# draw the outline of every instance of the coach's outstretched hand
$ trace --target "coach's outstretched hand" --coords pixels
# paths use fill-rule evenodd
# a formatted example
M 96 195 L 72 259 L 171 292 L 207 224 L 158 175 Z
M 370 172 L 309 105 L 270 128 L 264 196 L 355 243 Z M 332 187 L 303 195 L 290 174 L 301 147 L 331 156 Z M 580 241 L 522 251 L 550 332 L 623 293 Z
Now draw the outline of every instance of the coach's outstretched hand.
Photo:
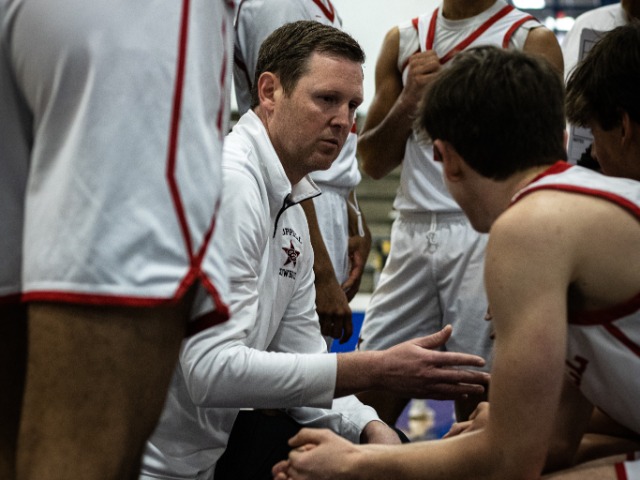
M 489 374 L 458 367 L 481 367 L 486 363 L 481 357 L 464 353 L 444 352 L 433 350 L 444 345 L 451 335 L 452 327 L 447 326 L 435 334 L 407 341 L 386 350 L 378 351 L 355 352 L 338 356 L 338 375 L 336 387 L 336 397 L 368 390 L 386 390 L 411 398 L 453 399 L 472 394 L 482 394 L 490 378 Z

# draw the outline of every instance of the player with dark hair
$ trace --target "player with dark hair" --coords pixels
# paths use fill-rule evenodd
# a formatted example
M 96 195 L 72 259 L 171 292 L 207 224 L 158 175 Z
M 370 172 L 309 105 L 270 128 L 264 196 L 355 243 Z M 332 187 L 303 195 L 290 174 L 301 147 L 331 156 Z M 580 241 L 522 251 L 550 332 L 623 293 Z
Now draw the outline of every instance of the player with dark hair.
M 304 430 L 290 441 L 293 448 L 288 460 L 274 467 L 277 480 L 348 479 L 534 479 L 546 472 L 569 468 L 596 406 L 640 439 L 640 385 L 636 373 L 640 367 L 640 275 L 640 182 L 607 176 L 564 162 L 563 80 L 548 63 L 520 52 L 483 46 L 457 55 L 452 65 L 435 80 L 424 99 L 416 124 L 432 139 L 438 161 L 442 162 L 446 185 L 477 231 L 490 232 L 485 265 L 485 281 L 495 335 L 495 352 L 490 393 L 491 413 L 484 427 L 448 439 L 397 446 L 355 446 L 324 431 Z M 640 479 L 640 461 L 612 462 L 554 474 L 553 479 Z M 615 157 L 611 161 L 626 162 L 625 156 Z

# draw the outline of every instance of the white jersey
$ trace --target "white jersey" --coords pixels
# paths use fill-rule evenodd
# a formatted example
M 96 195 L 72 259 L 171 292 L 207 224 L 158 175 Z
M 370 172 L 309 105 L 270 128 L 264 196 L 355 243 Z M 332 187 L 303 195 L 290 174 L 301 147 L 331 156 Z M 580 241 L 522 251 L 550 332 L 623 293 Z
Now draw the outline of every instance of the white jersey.
M 575 22 L 570 30 L 563 39 L 562 48 L 564 63 L 565 78 L 567 78 L 576 65 L 579 58 L 581 34 L 583 30 L 592 30 L 603 34 L 619 26 L 626 25 L 629 21 L 628 17 L 620 3 L 610 5 L 606 5 L 586 12 L 577 17 Z
M 570 31 L 566 35 L 563 41 L 562 49 L 564 64 L 565 81 L 567 80 L 576 66 L 579 60 L 585 56 L 599 38 L 611 30 L 619 26 L 625 25 L 630 21 L 620 2 L 591 10 L 580 15 L 576 20 Z M 589 128 L 568 124 L 568 141 L 567 150 L 569 163 L 579 163 L 584 155 L 589 156 L 586 151 L 593 142 L 593 136 Z
M 197 478 L 198 472 L 209 472 L 223 452 L 239 407 L 276 408 L 309 406 L 331 408 L 338 364 L 335 354 L 327 354 L 315 308 L 313 256 L 305 214 L 298 202 L 320 193 L 313 183 L 306 177 L 292 188 L 261 121 L 253 111 L 249 111 L 237 123 L 225 142 L 223 163 L 225 188 L 220 224 L 220 234 L 213 243 L 227 258 L 229 267 L 231 320 L 186 340 L 161 419 L 143 458 L 144 478 Z M 352 441 L 358 442 L 364 425 L 377 418 L 373 409 L 363 405 L 352 396 L 333 401 L 333 410 L 318 408 L 292 408 L 287 411 L 296 421 L 311 426 L 330 428 Z
M 568 374 L 588 400 L 622 425 L 640 434 L 640 382 L 637 375 L 640 370 L 640 291 L 635 297 L 623 304 L 597 311 L 569 311 L 569 324 L 567 358 Z M 632 180 L 604 176 L 581 167 L 571 166 L 565 162 L 559 162 L 522 190 L 514 198 L 514 202 L 531 192 L 543 189 L 563 190 L 602 198 L 620 206 L 640 221 L 640 183 Z
M 3 223 L 0 278 L 0 295 L 22 293 L 22 299 L 141 306 L 151 306 L 180 298 L 191 285 L 199 281 L 217 301 L 225 270 L 218 258 L 207 255 L 221 192 L 221 149 L 228 122 L 234 2 L 219 0 L 184 0 L 177 2 L 122 2 L 69 0 L 61 3 L 44 0 L 0 0 L 1 90 L 0 161 L 0 213 Z
M 471 47 L 483 45 L 496 45 L 505 48 L 522 48 L 530 29 L 541 25 L 535 18 L 508 5 L 502 0 L 497 0 L 491 7 L 477 16 L 461 20 L 450 20 L 443 17 L 441 7 L 427 14 L 422 15 L 405 24 L 399 26 L 400 38 L 398 61 L 398 67 L 406 81 L 406 68 L 409 57 L 417 52 L 432 50 L 438 55 L 441 64 L 446 65 L 455 52 Z M 444 183 L 441 164 L 434 161 L 432 144 L 419 139 L 413 132 L 407 141 L 402 166 L 400 185 L 394 203 L 394 208 L 401 212 L 413 213 L 424 212 L 461 212 L 460 208 L 450 195 Z

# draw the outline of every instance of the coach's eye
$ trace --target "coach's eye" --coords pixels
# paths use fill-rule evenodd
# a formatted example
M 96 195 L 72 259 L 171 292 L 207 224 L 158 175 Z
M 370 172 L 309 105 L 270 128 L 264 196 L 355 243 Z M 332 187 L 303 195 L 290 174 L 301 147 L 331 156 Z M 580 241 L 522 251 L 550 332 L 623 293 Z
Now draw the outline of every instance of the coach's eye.
M 329 104 L 333 104 L 336 102 L 336 98 L 333 96 L 327 95 L 324 95 L 320 96 L 320 98 L 323 102 Z

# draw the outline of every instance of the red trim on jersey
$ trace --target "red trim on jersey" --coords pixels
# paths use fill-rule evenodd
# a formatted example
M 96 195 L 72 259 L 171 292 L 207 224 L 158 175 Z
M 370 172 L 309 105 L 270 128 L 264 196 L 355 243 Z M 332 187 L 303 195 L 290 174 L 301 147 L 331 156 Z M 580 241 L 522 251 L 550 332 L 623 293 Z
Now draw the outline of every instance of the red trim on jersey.
M 355 121 L 354 121 L 351 128 L 350 132 L 356 134 L 357 134 L 357 126 Z
M 166 175 L 174 205 L 180 226 L 183 239 L 189 258 L 193 259 L 193 248 L 191 240 L 185 211 L 180 194 L 175 174 L 181 113 L 187 50 L 189 19 L 189 14 L 190 0 L 183 0 L 183 7 L 180 28 L 176 77 L 171 120 Z
M 216 207 L 198 254 L 194 256 L 194 250 L 191 239 L 187 218 L 175 174 L 177 158 L 178 143 L 186 63 L 189 21 L 190 0 L 183 0 L 183 6 L 179 40 L 175 90 L 174 95 L 167 166 L 167 178 L 190 263 L 190 269 L 178 288 L 174 296 L 175 300 L 181 297 L 198 277 L 212 295 L 216 308 L 228 313 L 227 307 L 221 300 L 216 289 L 201 269 L 201 265 L 215 226 L 215 219 L 218 207 Z M 221 27 L 222 39 L 225 45 L 221 71 L 220 84 L 221 92 L 225 91 L 227 57 L 226 50 L 226 33 L 227 29 L 226 18 L 223 18 Z M 217 119 L 217 127 L 221 136 L 225 133 L 222 129 L 226 107 L 226 100 L 222 94 Z M 227 1 L 226 5 L 230 8 L 234 7 L 234 1 Z
M 185 337 L 190 337 L 208 328 L 227 321 L 229 317 L 228 312 L 220 312 L 215 310 L 198 317 L 188 323 L 186 328 Z
M 437 19 L 439 9 L 437 7 L 434 11 L 430 20 L 427 38 L 426 39 L 426 50 L 432 50 L 435 38 L 435 35 Z
M 590 311 L 572 312 L 569 315 L 569 323 L 577 325 L 591 325 L 608 324 L 618 319 L 623 318 L 632 314 L 640 309 L 640 292 L 636 296 L 625 302 L 615 306 L 599 310 Z
M 227 61 L 227 33 L 226 35 L 227 27 L 226 19 L 224 17 L 221 30 L 223 46 L 223 56 L 220 80 L 220 91 L 225 92 Z M 226 132 L 223 132 L 223 125 L 225 120 L 226 108 L 226 99 L 224 94 L 221 94 L 219 107 L 216 125 L 219 133 L 220 140 L 222 140 Z
M 573 167 L 572 165 L 565 161 L 559 160 L 541 173 L 534 177 L 529 183 L 530 184 L 534 183 L 540 179 L 545 177 L 545 176 L 558 174 L 563 172 Z
M 440 64 L 444 64 L 453 58 L 454 55 L 460 51 L 462 51 L 466 48 L 499 20 L 516 8 L 511 5 L 507 5 L 488 19 L 465 39 L 440 58 Z M 436 9 L 433 13 L 430 23 L 426 43 L 426 50 L 433 50 L 433 46 L 435 38 L 437 18 L 439 9 Z
M 402 72 L 407 68 L 409 61 L 410 58 L 414 55 L 420 52 L 420 48 L 419 47 L 416 51 L 405 60 L 400 71 Z M 419 17 L 416 17 L 411 20 L 411 22 L 417 33 L 418 31 L 418 27 Z
M 416 17 L 412 19 L 411 22 L 415 30 L 418 31 L 419 29 L 419 17 Z
M 152 307 L 175 304 L 179 301 L 179 297 L 166 298 L 154 297 L 145 297 L 123 296 L 108 294 L 84 293 L 79 293 L 52 291 L 35 291 L 22 294 L 21 300 L 24 302 L 38 301 L 55 302 L 72 303 L 92 305 L 127 306 L 134 307 Z
M 604 325 L 604 328 L 613 336 L 636 355 L 636 356 L 640 357 L 640 346 L 637 344 L 627 336 L 621 330 L 612 324 L 610 323 Z
M 180 300 L 196 279 L 200 280 L 203 286 L 211 296 L 215 306 L 216 316 L 226 320 L 230 318 L 229 308 L 222 300 L 217 290 L 206 274 L 199 269 L 191 268 L 182 281 L 175 294 L 170 298 L 158 297 L 148 297 L 124 296 L 109 294 L 83 293 L 51 291 L 35 291 L 22 294 L 18 300 L 22 302 L 55 302 L 107 306 L 142 307 L 155 307 L 167 305 L 173 305 L 179 302 Z
M 420 48 L 419 47 L 416 51 L 407 58 L 401 67 L 400 72 L 402 73 L 407 68 L 409 61 L 410 58 L 414 55 L 420 52 Z M 418 34 L 419 28 L 418 23 L 419 25 L 419 17 L 416 17 L 411 20 L 411 22 L 413 26 L 416 31 L 416 34 Z
M 6 305 L 19 304 L 21 301 L 21 294 L 19 293 L 14 293 L 16 294 L 11 294 L 3 296 L 0 296 L 0 305 Z
M 528 16 L 523 18 L 524 19 L 519 20 L 512 25 L 505 35 L 503 41 L 502 48 L 506 49 L 509 45 L 510 40 L 517 29 L 522 25 L 528 21 L 539 21 L 531 15 Z
M 328 8 L 323 4 L 321 0 L 313 0 L 313 1 L 321 10 L 328 20 L 332 23 L 334 22 L 335 18 L 335 10 L 330 0 L 327 0 Z
M 623 463 L 615 463 L 615 468 L 617 480 L 628 480 L 627 474 L 626 473 L 626 469 Z
M 640 219 L 640 207 L 627 199 L 610 192 L 605 192 L 601 190 L 572 185 L 558 184 L 547 184 L 545 185 L 535 186 L 518 196 L 517 201 L 532 193 L 541 190 L 552 190 L 563 191 L 588 195 L 607 200 L 617 205 L 626 210 L 634 216 Z

